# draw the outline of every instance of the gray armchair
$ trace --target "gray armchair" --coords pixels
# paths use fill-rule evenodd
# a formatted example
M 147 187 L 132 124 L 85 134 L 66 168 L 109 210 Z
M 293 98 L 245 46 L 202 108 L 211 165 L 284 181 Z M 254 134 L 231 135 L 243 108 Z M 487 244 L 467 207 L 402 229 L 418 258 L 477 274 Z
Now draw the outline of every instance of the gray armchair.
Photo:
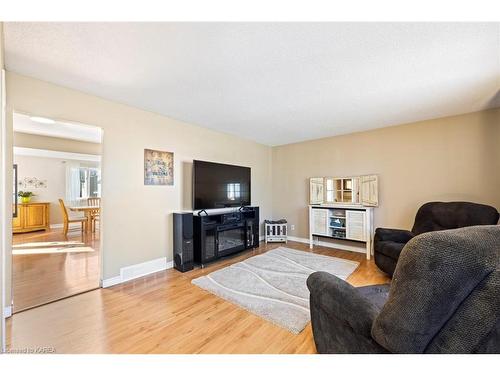
M 425 233 L 410 240 L 402 250 L 391 285 L 380 285 L 356 288 L 329 273 L 317 272 L 309 276 L 307 283 L 310 292 L 310 308 L 314 339 L 318 353 L 500 353 L 500 225 L 470 227 Z
M 383 271 L 392 277 L 400 254 L 403 248 L 408 241 L 415 236 L 424 233 L 434 231 L 460 228 L 469 226 L 486 225 L 496 225 L 499 219 L 499 214 L 494 207 L 486 205 L 468 202 L 430 202 L 421 206 L 417 212 L 415 219 L 414 225 L 411 231 L 399 229 L 377 228 L 374 237 L 374 257 L 376 265 Z

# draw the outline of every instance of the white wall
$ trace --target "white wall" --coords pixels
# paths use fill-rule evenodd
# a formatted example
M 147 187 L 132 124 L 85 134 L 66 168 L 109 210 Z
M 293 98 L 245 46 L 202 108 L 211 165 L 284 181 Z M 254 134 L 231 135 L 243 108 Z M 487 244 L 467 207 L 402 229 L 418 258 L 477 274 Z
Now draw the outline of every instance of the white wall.
M 63 224 L 63 218 L 58 199 L 65 199 L 66 191 L 66 166 L 67 160 L 63 159 L 31 156 L 26 156 L 14 155 L 14 162 L 18 167 L 18 178 L 20 182 L 26 177 L 34 177 L 40 180 L 44 180 L 48 183 L 46 188 L 17 188 L 20 190 L 32 191 L 36 196 L 31 200 L 35 202 L 50 202 L 50 225 Z M 72 160 L 70 162 L 77 162 L 84 166 L 93 167 L 97 167 L 99 163 L 93 163 L 84 161 Z

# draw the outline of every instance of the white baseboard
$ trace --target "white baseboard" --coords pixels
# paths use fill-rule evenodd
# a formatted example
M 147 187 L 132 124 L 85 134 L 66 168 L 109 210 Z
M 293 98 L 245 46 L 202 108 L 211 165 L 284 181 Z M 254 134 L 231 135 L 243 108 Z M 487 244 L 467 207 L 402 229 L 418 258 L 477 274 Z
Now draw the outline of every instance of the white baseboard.
M 125 267 L 120 269 L 120 275 L 111 278 L 103 279 L 101 284 L 103 288 L 106 288 L 148 275 L 157 272 L 172 268 L 173 268 L 173 261 L 167 262 L 166 256 L 149 261 Z
M 4 306 L 3 316 L 4 318 L 8 318 L 12 316 L 12 306 L 6 306 L 5 308 Z
M 117 276 L 112 278 L 104 279 L 102 280 L 101 285 L 102 288 L 106 288 L 119 284 L 123 282 L 121 276 Z
M 342 250 L 357 252 L 362 253 L 366 253 L 366 246 L 361 247 L 353 246 L 354 245 L 341 244 L 319 240 L 318 242 L 317 240 L 313 242 L 315 245 Z M 309 239 L 305 238 L 290 236 L 288 236 L 288 240 L 293 241 L 309 244 Z
M 297 237 L 291 236 L 287 236 L 287 240 L 298 242 L 305 243 L 309 243 L 309 239 Z

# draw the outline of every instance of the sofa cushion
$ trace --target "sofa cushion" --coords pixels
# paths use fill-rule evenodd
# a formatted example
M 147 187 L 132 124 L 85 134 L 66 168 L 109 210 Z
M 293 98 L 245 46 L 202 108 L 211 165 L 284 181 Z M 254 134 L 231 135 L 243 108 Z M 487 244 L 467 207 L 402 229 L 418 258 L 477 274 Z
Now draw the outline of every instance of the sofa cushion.
M 386 256 L 396 260 L 398 259 L 402 250 L 405 245 L 406 244 L 402 243 L 391 241 L 379 241 L 377 245 L 376 251 Z
M 375 306 L 376 306 L 380 311 L 388 299 L 390 284 L 379 284 L 377 285 L 372 285 L 360 287 L 356 288 L 362 296 L 368 300 Z

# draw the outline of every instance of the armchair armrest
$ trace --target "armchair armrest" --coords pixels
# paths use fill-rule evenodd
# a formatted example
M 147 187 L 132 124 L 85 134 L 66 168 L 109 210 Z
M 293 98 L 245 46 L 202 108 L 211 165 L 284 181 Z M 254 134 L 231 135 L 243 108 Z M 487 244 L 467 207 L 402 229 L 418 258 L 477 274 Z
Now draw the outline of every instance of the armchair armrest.
M 375 232 L 375 236 L 374 241 L 391 241 L 399 243 L 406 243 L 410 240 L 415 236 L 411 231 L 399 229 L 377 228 Z
M 364 297 L 357 289 L 341 279 L 333 275 L 326 272 L 315 272 L 308 277 L 307 284 L 311 294 L 311 303 L 327 314 L 348 325 L 355 333 L 371 339 L 371 329 L 373 322 L 379 311 L 375 306 Z

